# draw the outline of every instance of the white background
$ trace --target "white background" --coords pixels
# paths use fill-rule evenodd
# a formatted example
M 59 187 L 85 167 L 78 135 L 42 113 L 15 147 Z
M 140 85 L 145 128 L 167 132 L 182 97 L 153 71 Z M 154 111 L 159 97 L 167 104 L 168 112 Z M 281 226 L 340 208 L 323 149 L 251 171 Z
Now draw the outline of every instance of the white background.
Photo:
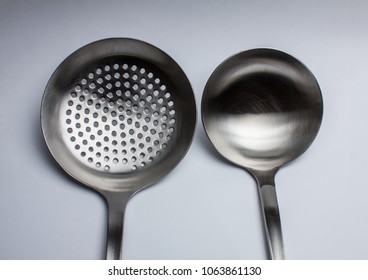
M 0 259 L 100 259 L 104 257 L 106 230 L 106 206 L 99 195 L 70 179 L 55 163 L 44 144 L 39 122 L 39 109 L 44 88 L 53 71 L 69 54 L 87 43 L 108 37 L 131 37 L 151 43 L 169 54 L 183 69 L 190 81 L 196 96 L 198 113 L 203 89 L 208 78 L 217 65 L 234 53 L 257 47 L 271 47 L 287 52 L 302 61 L 313 72 L 320 84 L 324 99 L 324 117 L 320 132 L 310 149 L 301 157 L 280 171 L 276 178 L 287 259 L 368 259 L 367 223 L 368 209 L 368 191 L 366 179 L 368 130 L 366 120 L 368 101 L 367 87 L 368 43 L 368 2 L 364 1 L 90 1 L 16 1 L 0 0 L 0 255 Z M 126 214 L 123 258 L 128 259 L 263 259 L 267 257 L 256 185 L 254 179 L 246 172 L 225 162 L 215 153 L 205 135 L 199 116 L 194 141 L 186 157 L 172 172 L 157 184 L 135 196 L 129 203 Z

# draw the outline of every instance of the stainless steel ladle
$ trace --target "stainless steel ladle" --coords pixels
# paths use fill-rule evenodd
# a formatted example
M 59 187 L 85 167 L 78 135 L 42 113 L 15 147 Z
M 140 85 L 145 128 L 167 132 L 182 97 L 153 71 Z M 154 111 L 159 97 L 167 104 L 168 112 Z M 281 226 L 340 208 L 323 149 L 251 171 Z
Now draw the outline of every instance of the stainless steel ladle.
M 271 259 L 284 259 L 283 241 L 278 204 L 276 194 L 274 178 L 279 168 L 296 158 L 308 149 L 318 133 L 321 124 L 323 112 L 323 103 L 320 88 L 313 74 L 300 62 L 288 54 L 272 49 L 254 49 L 237 54 L 224 61 L 212 74 L 206 85 L 202 100 L 202 119 L 204 127 L 209 138 L 220 154 L 233 163 L 248 170 L 257 179 L 270 255 Z

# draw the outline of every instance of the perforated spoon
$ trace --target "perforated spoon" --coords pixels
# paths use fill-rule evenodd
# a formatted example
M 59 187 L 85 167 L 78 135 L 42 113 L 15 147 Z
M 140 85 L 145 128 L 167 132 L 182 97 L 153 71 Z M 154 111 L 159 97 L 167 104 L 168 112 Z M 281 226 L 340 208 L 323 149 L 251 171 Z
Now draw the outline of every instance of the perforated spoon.
M 107 201 L 109 214 L 106 259 L 119 259 L 121 252 L 123 220 L 125 209 L 129 199 L 138 191 L 153 184 L 173 169 L 184 156 L 191 143 L 195 127 L 196 111 L 194 96 L 188 80 L 181 68 L 166 53 L 151 45 L 138 40 L 122 38 L 114 38 L 95 42 L 81 48 L 65 59 L 52 75 L 44 93 L 41 109 L 41 122 L 43 134 L 48 147 L 56 160 L 67 173 L 85 185 L 101 193 Z
M 279 168 L 299 156 L 311 145 L 317 134 L 322 120 L 323 104 L 319 86 L 313 74 L 300 62 L 286 53 L 270 49 L 255 49 L 240 53 L 224 61 L 213 73 L 209 79 L 205 88 L 202 100 L 202 116 L 203 124 L 209 138 L 220 154 L 233 163 L 248 170 L 257 179 L 264 219 L 266 235 L 271 259 L 284 259 L 284 252 L 279 211 L 276 194 L 274 178 Z

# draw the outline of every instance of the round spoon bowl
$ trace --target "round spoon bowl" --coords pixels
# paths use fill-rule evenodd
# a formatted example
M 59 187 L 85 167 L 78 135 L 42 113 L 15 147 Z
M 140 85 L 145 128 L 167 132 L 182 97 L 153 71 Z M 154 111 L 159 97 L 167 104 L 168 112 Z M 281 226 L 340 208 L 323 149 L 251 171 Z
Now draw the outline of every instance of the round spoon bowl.
M 256 49 L 237 54 L 224 62 L 213 73 L 206 86 L 202 101 L 202 109 L 203 123 L 208 136 L 215 147 L 225 158 L 238 165 L 253 170 L 271 170 L 277 168 L 299 156 L 311 145 L 319 130 L 322 118 L 322 98 L 319 86 L 312 73 L 296 59 L 282 52 L 270 49 Z

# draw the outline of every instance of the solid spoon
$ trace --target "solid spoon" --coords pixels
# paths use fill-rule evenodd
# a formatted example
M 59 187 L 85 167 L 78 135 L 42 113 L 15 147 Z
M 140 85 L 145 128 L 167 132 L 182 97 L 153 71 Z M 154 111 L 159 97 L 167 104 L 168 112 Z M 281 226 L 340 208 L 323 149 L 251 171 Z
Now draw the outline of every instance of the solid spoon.
M 274 178 L 279 168 L 297 157 L 307 150 L 317 135 L 322 120 L 323 104 L 320 88 L 313 74 L 300 62 L 288 54 L 272 49 L 254 49 L 237 54 L 224 61 L 214 72 L 209 79 L 205 88 L 202 100 L 202 119 L 204 127 L 209 138 L 220 154 L 233 163 L 242 167 L 249 171 L 257 179 L 270 256 L 273 259 L 284 259 L 283 241 L 278 204 L 276 194 Z

